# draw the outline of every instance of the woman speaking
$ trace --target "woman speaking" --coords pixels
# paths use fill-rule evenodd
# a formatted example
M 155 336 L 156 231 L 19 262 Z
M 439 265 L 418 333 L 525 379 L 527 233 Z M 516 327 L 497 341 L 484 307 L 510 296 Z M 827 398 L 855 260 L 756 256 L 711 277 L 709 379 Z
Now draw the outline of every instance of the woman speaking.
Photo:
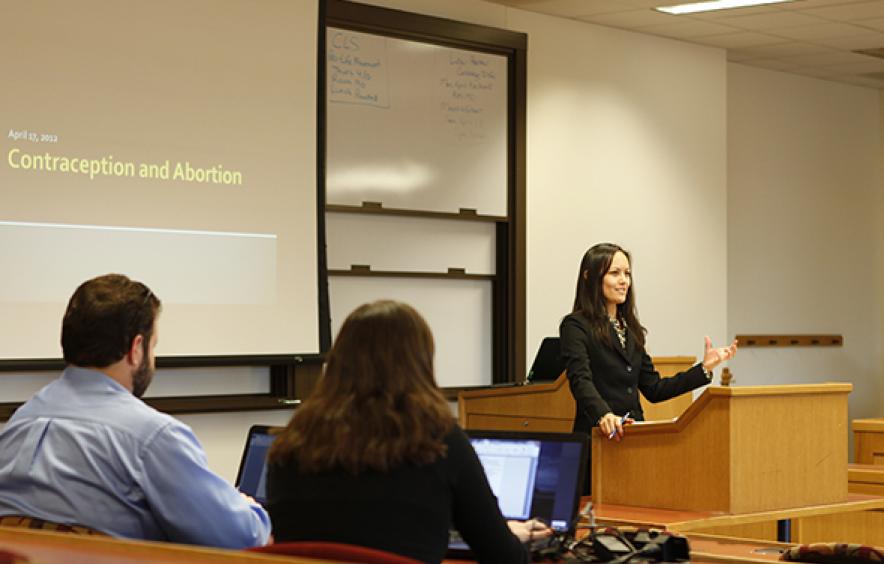
M 561 351 L 572 393 L 577 405 L 573 430 L 587 433 L 597 424 L 605 436 L 619 441 L 623 436 L 625 424 L 644 419 L 638 393 L 653 403 L 664 401 L 702 386 L 711 382 L 713 369 L 723 361 L 733 357 L 738 349 L 736 340 L 727 347 L 713 348 L 709 337 L 705 337 L 705 353 L 702 361 L 689 369 L 670 378 L 661 378 L 645 349 L 645 328 L 640 324 L 636 309 L 629 253 L 617 244 L 602 243 L 589 248 L 581 262 L 573 311 L 562 320 L 560 327 Z

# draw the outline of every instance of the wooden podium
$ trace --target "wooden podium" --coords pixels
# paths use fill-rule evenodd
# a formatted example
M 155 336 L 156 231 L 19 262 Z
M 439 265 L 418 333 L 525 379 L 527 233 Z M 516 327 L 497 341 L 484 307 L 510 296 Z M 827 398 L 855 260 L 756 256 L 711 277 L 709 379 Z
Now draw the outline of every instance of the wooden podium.
M 675 421 L 637 424 L 629 427 L 623 442 L 610 441 L 594 428 L 592 440 L 592 489 L 594 502 L 666 509 L 721 512 L 727 514 L 746 513 L 842 502 L 847 500 L 848 419 L 847 397 L 853 386 L 844 382 L 812 385 L 759 386 L 731 388 L 710 387 Z
M 576 408 L 565 373 L 553 382 L 461 392 L 458 396 L 459 425 L 465 429 L 508 430 L 521 430 L 545 432 L 571 432 Z M 692 394 L 685 394 L 674 399 L 652 405 L 641 398 L 642 405 L 646 420 L 671 419 L 680 415 L 692 402 Z M 654 357 L 653 362 L 661 376 L 668 377 L 687 369 L 695 363 L 694 357 Z

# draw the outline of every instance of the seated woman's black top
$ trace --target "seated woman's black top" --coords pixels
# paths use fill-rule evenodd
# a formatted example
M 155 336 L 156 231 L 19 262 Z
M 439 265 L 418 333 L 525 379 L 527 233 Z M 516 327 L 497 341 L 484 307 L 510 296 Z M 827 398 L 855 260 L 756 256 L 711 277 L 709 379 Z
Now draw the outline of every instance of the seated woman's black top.
M 270 465 L 267 478 L 267 505 L 272 521 L 275 542 L 300 541 L 330 541 L 366 546 L 395 553 L 426 562 L 441 562 L 447 549 L 450 528 L 456 528 L 470 546 L 479 562 L 524 563 L 529 561 L 527 550 L 511 532 L 500 511 L 477 455 L 462 430 L 456 424 L 445 438 L 448 454 L 424 466 L 405 465 L 384 474 L 368 471 L 354 476 L 340 469 L 309 474 L 300 474 L 296 459 L 284 465 Z

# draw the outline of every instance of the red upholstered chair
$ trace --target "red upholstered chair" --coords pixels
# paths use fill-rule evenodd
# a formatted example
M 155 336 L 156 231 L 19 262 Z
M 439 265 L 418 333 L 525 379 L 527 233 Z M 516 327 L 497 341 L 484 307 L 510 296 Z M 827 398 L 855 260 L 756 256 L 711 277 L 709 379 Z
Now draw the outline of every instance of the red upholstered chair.
M 329 542 L 300 541 L 279 543 L 247 549 L 251 552 L 309 557 L 362 564 L 421 564 L 416 560 L 396 554 L 376 549 L 349 544 Z

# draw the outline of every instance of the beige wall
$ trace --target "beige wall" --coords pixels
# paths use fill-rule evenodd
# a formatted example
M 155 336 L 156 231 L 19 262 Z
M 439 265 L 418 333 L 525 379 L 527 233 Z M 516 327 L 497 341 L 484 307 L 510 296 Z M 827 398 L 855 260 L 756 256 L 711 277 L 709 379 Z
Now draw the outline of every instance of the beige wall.
M 632 251 L 634 281 L 641 320 L 648 329 L 648 350 L 655 355 L 701 354 L 704 334 L 721 343 L 726 337 L 726 230 L 725 59 L 722 51 L 514 10 L 510 15 L 511 27 L 529 33 L 528 81 L 528 153 L 527 342 L 529 362 L 543 336 L 558 334 L 558 322 L 572 307 L 579 261 L 589 245 L 604 241 L 618 242 Z
M 743 349 L 731 365 L 738 385 L 847 381 L 855 386 L 849 400 L 851 418 L 881 415 L 881 240 L 880 167 L 881 157 L 880 96 L 873 90 L 733 64 L 728 71 L 728 332 L 732 334 L 787 334 L 798 333 L 843 334 L 844 347 Z
M 884 109 L 884 91 L 880 91 L 879 96 L 879 133 L 880 139 L 878 151 L 879 174 L 877 207 L 878 211 L 878 222 L 879 230 L 877 259 L 878 263 L 878 276 L 879 284 L 877 290 L 880 302 L 879 328 L 884 332 L 884 301 L 881 297 L 884 280 Z M 880 390 L 877 410 L 875 416 L 884 417 L 884 385 L 880 385 Z M 884 351 L 879 362 L 879 379 L 884 373 Z M 879 342 L 883 336 L 879 334 Z

